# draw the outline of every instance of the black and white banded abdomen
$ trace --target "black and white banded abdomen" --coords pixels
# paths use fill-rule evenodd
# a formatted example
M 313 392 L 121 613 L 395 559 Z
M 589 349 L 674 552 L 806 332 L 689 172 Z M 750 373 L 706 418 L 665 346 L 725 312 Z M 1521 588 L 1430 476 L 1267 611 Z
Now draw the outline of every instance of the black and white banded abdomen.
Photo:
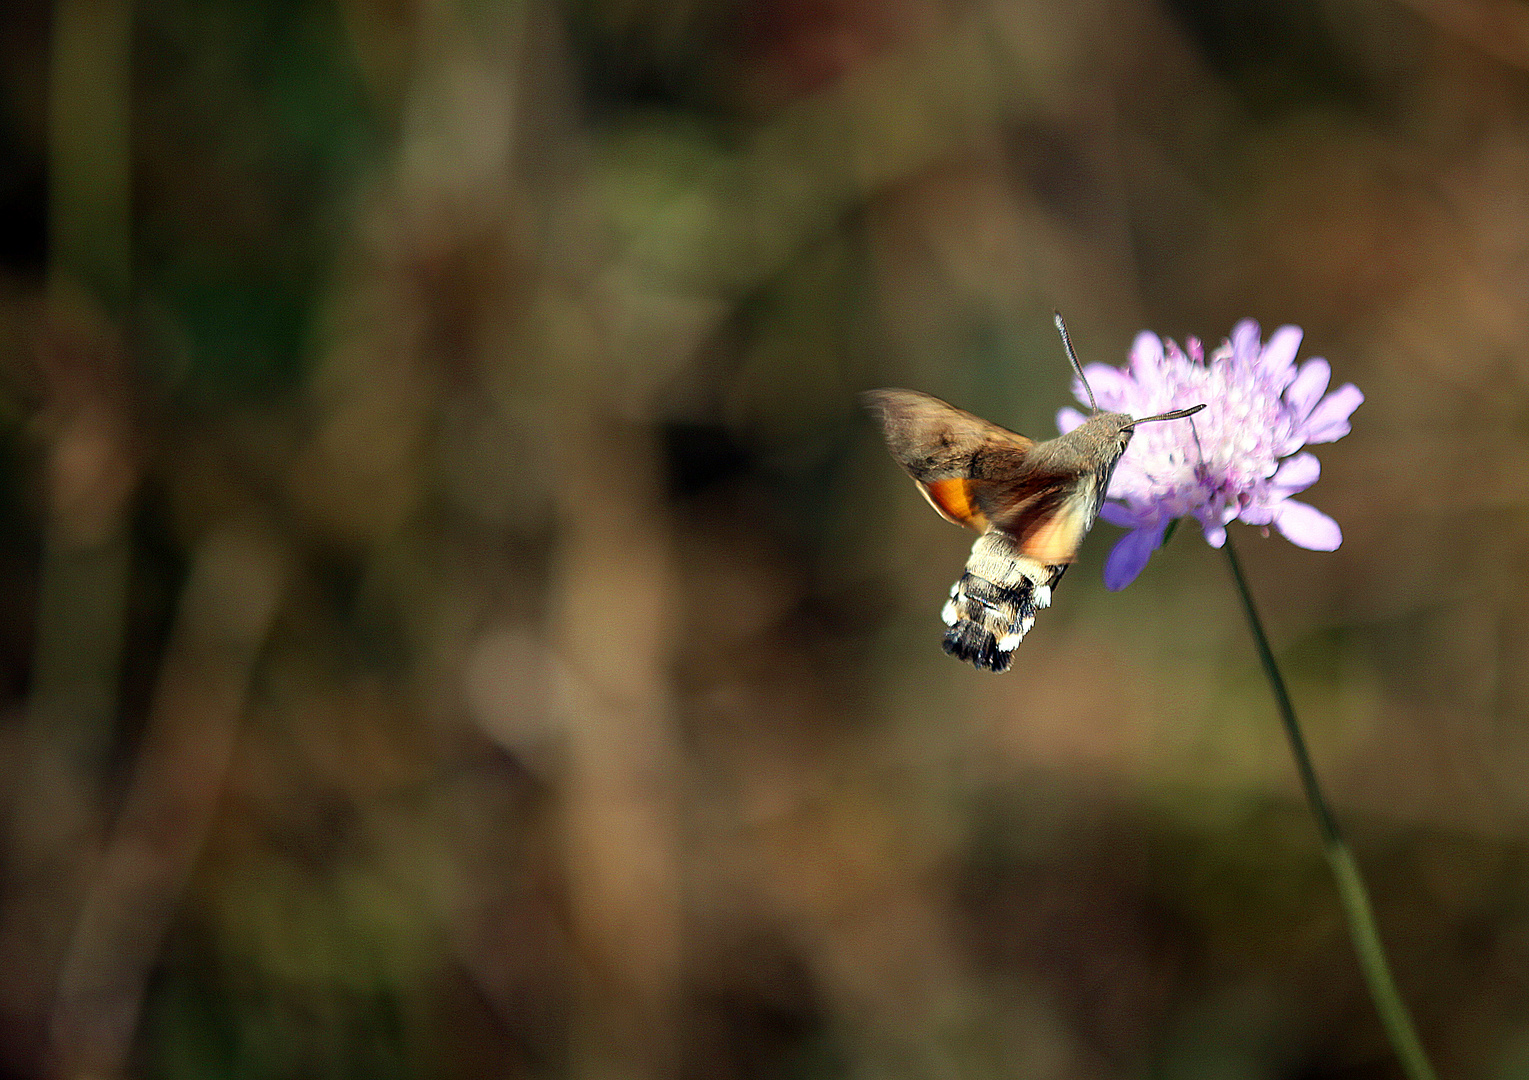
M 1066 569 L 1065 565 L 1048 565 L 1022 553 L 1014 539 L 997 529 L 982 534 L 974 544 L 964 573 L 952 588 L 951 596 L 941 615 L 949 628 L 944 639 L 945 651 L 980 668 L 1000 672 L 1009 669 L 1014 651 L 1033 624 L 1037 610 L 1050 606 L 1052 589 Z

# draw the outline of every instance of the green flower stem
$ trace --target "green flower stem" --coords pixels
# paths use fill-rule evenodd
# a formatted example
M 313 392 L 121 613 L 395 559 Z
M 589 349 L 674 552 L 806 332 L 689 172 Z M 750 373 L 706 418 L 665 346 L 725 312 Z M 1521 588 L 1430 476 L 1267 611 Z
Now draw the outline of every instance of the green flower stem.
M 1364 881 L 1323 794 L 1284 681 L 1273 654 L 1230 535 L 1224 548 L 1261 662 L 1268 678 L 1308 802 L 1320 829 L 1325 854 L 1335 878 L 1340 900 L 1363 974 L 1393 1050 L 1409 1080 L 1435 1080 L 1436 1076 L 1418 1037 L 1410 1015 L 1391 974 Z

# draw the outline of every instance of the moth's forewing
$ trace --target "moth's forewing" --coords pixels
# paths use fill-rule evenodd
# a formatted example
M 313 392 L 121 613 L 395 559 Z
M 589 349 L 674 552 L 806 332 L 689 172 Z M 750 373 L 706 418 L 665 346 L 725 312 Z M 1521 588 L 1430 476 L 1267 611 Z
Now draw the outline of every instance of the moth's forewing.
M 861 398 L 880 424 L 891 454 L 917 480 L 924 483 L 956 478 L 985 479 L 1011 474 L 1017 461 L 1034 445 L 1034 441 L 955 407 L 935 397 L 915 391 L 884 389 L 866 392 Z

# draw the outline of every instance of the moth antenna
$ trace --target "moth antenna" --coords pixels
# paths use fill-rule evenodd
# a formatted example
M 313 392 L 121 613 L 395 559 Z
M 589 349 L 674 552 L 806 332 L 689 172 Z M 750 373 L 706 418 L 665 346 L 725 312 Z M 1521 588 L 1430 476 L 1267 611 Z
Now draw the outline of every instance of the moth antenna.
M 1203 403 L 1195 406 L 1152 416 L 1134 419 L 1125 428 L 1132 428 L 1143 423 L 1178 419 L 1192 416 L 1206 408 L 1206 404 Z M 1197 432 L 1195 438 L 1198 444 Z
M 1099 410 L 1090 386 L 1084 374 L 1072 345 L 1063 317 L 1059 311 L 1054 311 L 1054 321 L 1060 335 L 1070 363 L 1085 389 L 1092 410 L 1096 415 Z

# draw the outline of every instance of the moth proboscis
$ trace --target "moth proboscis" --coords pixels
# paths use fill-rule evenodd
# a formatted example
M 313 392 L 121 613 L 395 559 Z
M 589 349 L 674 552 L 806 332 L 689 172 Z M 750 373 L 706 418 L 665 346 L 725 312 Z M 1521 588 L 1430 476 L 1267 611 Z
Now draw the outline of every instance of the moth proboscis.
M 1070 362 L 1088 394 L 1093 414 L 1073 432 L 1039 443 L 919 391 L 889 388 L 867 391 L 861 398 L 879 423 L 892 456 L 909 473 L 933 508 L 949 521 L 979 531 L 963 573 L 953 587 L 941 616 L 946 624 L 945 651 L 982 669 L 1005 671 L 1039 610 L 1050 605 L 1053 590 L 1098 516 L 1111 476 L 1138 424 L 1188 417 L 1204 408 L 1204 404 L 1144 418 L 1099 410 L 1059 313 L 1054 317 Z

